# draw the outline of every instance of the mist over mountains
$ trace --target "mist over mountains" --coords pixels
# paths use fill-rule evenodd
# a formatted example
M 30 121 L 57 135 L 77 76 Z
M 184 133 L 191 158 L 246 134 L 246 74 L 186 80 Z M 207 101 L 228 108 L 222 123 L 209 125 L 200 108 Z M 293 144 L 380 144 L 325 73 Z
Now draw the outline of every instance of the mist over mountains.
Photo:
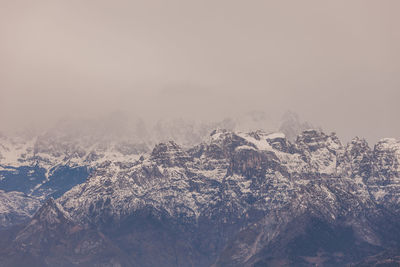
M 313 128 L 311 124 L 307 122 L 302 122 L 297 114 L 289 110 L 278 120 L 267 113 L 262 111 L 252 111 L 233 117 L 229 117 L 219 120 L 198 120 L 187 118 L 171 118 L 151 120 L 146 120 L 139 117 L 131 116 L 127 113 L 123 112 L 114 112 L 100 117 L 92 118 L 72 118 L 60 120 L 53 124 L 46 127 L 40 128 L 34 125 L 17 130 L 9 131 L 4 131 L 3 138 L 9 138 L 24 141 L 28 141 L 37 138 L 39 143 L 44 142 L 52 143 L 56 137 L 60 142 L 63 140 L 78 142 L 85 146 L 90 146 L 97 142 L 123 142 L 142 143 L 151 147 L 160 142 L 173 140 L 184 146 L 192 146 L 202 142 L 214 129 L 223 129 L 248 132 L 258 130 L 263 130 L 268 132 L 281 131 L 285 133 L 290 140 L 294 140 L 297 134 L 306 129 Z
M 0 0 L 0 267 L 89 267 L 164 267 L 359 266 L 400 266 L 400 94 L 400 15 L 400 1 L 348 0 L 259 1 L 213 0 L 90 1 Z
M 228 119 L 214 124 L 200 124 L 182 120 L 160 121 L 149 129 L 142 120 L 127 124 L 124 117 L 111 116 L 109 121 L 63 121 L 39 135 L 1 137 L 0 162 L 0 266 L 255 266 L 366 266 L 384 264 L 399 264 L 400 232 L 400 142 L 394 138 L 384 138 L 371 148 L 365 139 L 356 137 L 346 144 L 342 143 L 335 133 L 326 134 L 321 129 L 309 129 L 310 123 L 301 122 L 296 114 L 289 112 L 285 114 L 279 127 L 282 132 L 262 130 L 238 131 L 239 127 L 250 129 L 264 125 L 271 127 L 264 113 L 245 114 L 242 125 L 240 119 Z

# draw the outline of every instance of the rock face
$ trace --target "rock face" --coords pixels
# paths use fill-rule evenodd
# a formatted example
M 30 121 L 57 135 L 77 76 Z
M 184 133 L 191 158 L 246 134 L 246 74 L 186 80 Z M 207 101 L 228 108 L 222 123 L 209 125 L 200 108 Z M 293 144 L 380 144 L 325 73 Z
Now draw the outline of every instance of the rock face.
M 381 178 L 382 182 L 386 182 L 389 183 L 394 181 L 399 177 L 400 171 L 400 142 L 390 138 L 387 138 L 380 141 L 375 145 L 373 154 L 377 173 L 374 175 Z
M 19 258 L 40 259 L 43 266 L 65 265 L 100 266 L 100 258 L 105 266 L 183 266 L 337 266 L 381 260 L 384 252 L 391 256 L 400 249 L 400 179 L 399 175 L 400 145 L 395 139 L 382 139 L 372 150 L 364 139 L 356 138 L 344 146 L 334 133 L 326 134 L 318 130 L 304 130 L 292 144 L 282 133 L 267 134 L 261 131 L 242 133 L 216 129 L 206 141 L 192 148 L 184 149 L 173 141 L 157 144 L 152 151 L 135 158 L 121 158 L 103 161 L 96 165 L 86 181 L 73 187 L 56 200 L 47 201 L 29 222 L 8 235 L 10 242 L 2 245 L 1 259 L 8 259 L 6 266 L 11 266 Z M 89 256 L 83 259 L 84 252 Z
M 151 154 L 152 159 L 159 165 L 166 166 L 183 166 L 189 159 L 190 161 L 189 155 L 180 148 L 175 142 L 171 141 L 169 141 L 169 142 L 156 145 Z
M 356 137 L 347 145 L 341 159 L 340 160 L 340 164 L 342 169 L 341 171 L 349 176 L 353 178 L 357 177 L 361 177 L 365 180 L 373 175 L 373 152 L 369 146 L 365 139 L 361 139 Z
M 123 252 L 116 247 L 102 234 L 94 230 L 85 230 L 80 226 L 72 221 L 69 216 L 60 205 L 51 198 L 44 203 L 44 205 L 37 212 L 29 223 L 15 234 L 5 251 L 8 256 L 0 259 L 4 266 L 84 266 L 90 265 L 99 266 L 121 266 L 121 264 L 128 266 L 130 264 Z

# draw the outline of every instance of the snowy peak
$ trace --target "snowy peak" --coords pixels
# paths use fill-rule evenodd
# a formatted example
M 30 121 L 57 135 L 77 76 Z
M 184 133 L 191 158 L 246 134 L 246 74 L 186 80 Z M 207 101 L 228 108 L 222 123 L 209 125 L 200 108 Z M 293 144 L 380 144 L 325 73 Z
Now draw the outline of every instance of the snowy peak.
M 372 175 L 373 169 L 373 165 L 372 150 L 369 146 L 366 140 L 358 137 L 355 137 L 347 144 L 342 155 L 340 163 L 340 167 L 344 173 L 353 178 L 358 176 L 363 178 L 364 180 L 368 178 Z
M 279 151 L 287 153 L 294 153 L 294 147 L 286 137 L 287 136 L 283 133 L 275 133 L 273 134 L 269 134 L 266 138 L 271 147 Z
M 195 156 L 195 157 L 199 157 L 216 160 L 225 160 L 230 157 L 237 147 L 247 145 L 256 148 L 242 137 L 235 133 L 224 129 L 219 129 L 213 131 L 210 136 L 206 141 L 199 145 L 189 150 L 189 153 Z
M 172 141 L 168 141 L 170 142 L 162 143 L 156 145 L 151 153 L 151 157 L 157 164 L 169 166 L 183 166 L 186 162 L 190 160 L 190 158 L 188 154 L 182 150 L 182 148 L 174 142 Z
M 308 150 L 312 152 L 314 152 L 322 148 L 327 148 L 331 150 L 335 150 L 340 149 L 342 145 L 339 139 L 334 132 L 330 135 L 327 135 L 321 131 L 313 129 L 309 129 L 302 132 L 297 138 L 296 143 L 300 148 Z
M 377 144 L 375 148 L 378 149 L 382 150 L 386 150 L 395 151 L 400 150 L 400 141 L 399 141 L 394 138 L 383 138 L 385 139 L 381 139 Z
M 374 160 L 377 165 L 378 171 L 378 175 L 383 179 L 387 181 L 400 176 L 400 142 L 395 139 L 391 138 L 386 138 L 381 140 L 375 145 L 373 153 L 374 155 Z
M 40 206 L 40 202 L 36 199 L 28 196 L 20 192 L 14 192 L 16 191 L 9 192 L 5 192 L 2 190 L 0 190 L 0 228 L 4 228 L 27 221 L 32 215 Z
M 362 138 L 356 137 L 355 136 L 346 146 L 346 153 L 352 158 L 354 158 L 358 156 L 358 155 L 369 154 L 371 153 L 371 149 L 368 144 L 366 140 Z

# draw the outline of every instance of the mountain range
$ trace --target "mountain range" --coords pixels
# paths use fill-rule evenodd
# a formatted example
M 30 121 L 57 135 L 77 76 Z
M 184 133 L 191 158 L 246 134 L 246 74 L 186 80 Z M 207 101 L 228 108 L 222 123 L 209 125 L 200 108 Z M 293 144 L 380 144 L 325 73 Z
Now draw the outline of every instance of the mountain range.
M 357 137 L 346 144 L 342 143 L 335 133 L 327 134 L 319 129 L 305 129 L 308 125 L 290 117 L 280 128 L 285 133 L 262 130 L 246 132 L 218 127 L 205 137 L 204 131 L 184 130 L 186 126 L 176 127 L 180 133 L 167 141 L 157 138 L 150 140 L 135 134 L 130 138 L 89 131 L 85 135 L 85 127 L 57 127 L 42 135 L 26 138 L 0 137 L 0 266 L 347 266 L 400 266 L 400 141 L 389 138 L 382 139 L 371 148 L 364 139 Z M 185 132 L 197 133 L 199 137 L 188 137 Z M 186 136 L 184 144 L 180 144 L 177 137 Z

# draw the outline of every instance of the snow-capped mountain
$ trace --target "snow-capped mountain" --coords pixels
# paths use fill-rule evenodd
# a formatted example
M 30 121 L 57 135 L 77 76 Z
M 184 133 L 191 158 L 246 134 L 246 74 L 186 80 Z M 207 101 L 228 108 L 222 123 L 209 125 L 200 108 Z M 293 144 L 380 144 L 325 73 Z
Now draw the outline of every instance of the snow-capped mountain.
M 0 190 L 0 229 L 9 227 L 15 224 L 22 223 L 28 220 L 31 216 L 40 206 L 40 201 L 32 197 L 27 196 L 20 192 L 14 192 L 16 191 L 9 192 L 5 192 L 2 190 Z
M 289 266 L 342 265 L 360 263 L 382 258 L 380 253 L 388 251 L 385 255 L 395 255 L 400 246 L 400 142 L 394 139 L 382 139 L 372 149 L 365 140 L 357 137 L 344 146 L 334 133 L 326 134 L 318 130 L 304 130 L 293 143 L 282 133 L 268 133 L 264 131 L 240 132 L 215 129 L 205 141 L 188 148 L 173 141 L 160 142 L 150 151 L 133 148 L 127 143 L 119 147 L 115 143 L 106 141 L 77 143 L 70 139 L 37 138 L 31 155 L 25 157 L 26 161 L 19 167 L 3 166 L 3 180 L 9 186 L 22 176 L 27 178 L 21 184 L 38 180 L 41 186 L 33 185 L 16 193 L 18 201 L 33 200 L 23 211 L 19 222 L 28 221 L 23 226 L 11 231 L 1 257 L 9 259 L 9 266 L 17 264 L 19 258 L 51 266 L 55 264 L 94 266 L 100 262 L 93 255 L 105 255 L 103 266 Z M 43 198 L 52 194 L 60 198 L 47 201 L 31 220 L 27 220 L 38 201 L 26 195 L 36 196 L 38 191 Z M 95 244 L 89 258 L 84 260 L 78 252 L 83 244 Z M 60 250 L 47 250 L 49 244 L 56 246 L 61 239 Z M 12 209 L 21 210 L 20 204 L 8 207 L 7 213 Z M 79 239 L 71 233 L 72 229 L 79 229 Z M 15 222 L 8 220 L 3 226 L 10 228 Z M 11 141 L 3 147 L 18 146 Z M 74 253 L 65 255 L 67 249 L 74 249 Z M 38 172 L 44 173 L 46 178 L 42 181 Z M 70 182 L 81 175 L 84 179 Z M 3 192 L 8 198 L 12 192 Z M 50 160 L 42 160 L 48 155 Z
M 233 130 L 246 129 L 268 128 L 271 124 L 270 119 L 264 112 L 251 112 L 233 119 L 229 118 L 218 122 L 199 122 L 181 119 L 164 119 L 148 125 L 142 120 L 128 117 L 122 113 L 115 113 L 100 119 L 74 120 L 66 120 L 60 121 L 52 127 L 41 132 L 37 131 L 26 131 L 8 136 L 0 134 L 0 189 L 7 192 L 18 191 L 43 200 L 50 196 L 57 198 L 77 184 L 84 182 L 91 171 L 107 161 L 135 161 L 143 154 L 151 151 L 152 147 L 158 143 L 173 140 L 185 149 L 189 148 L 202 142 L 213 129 L 221 128 Z

